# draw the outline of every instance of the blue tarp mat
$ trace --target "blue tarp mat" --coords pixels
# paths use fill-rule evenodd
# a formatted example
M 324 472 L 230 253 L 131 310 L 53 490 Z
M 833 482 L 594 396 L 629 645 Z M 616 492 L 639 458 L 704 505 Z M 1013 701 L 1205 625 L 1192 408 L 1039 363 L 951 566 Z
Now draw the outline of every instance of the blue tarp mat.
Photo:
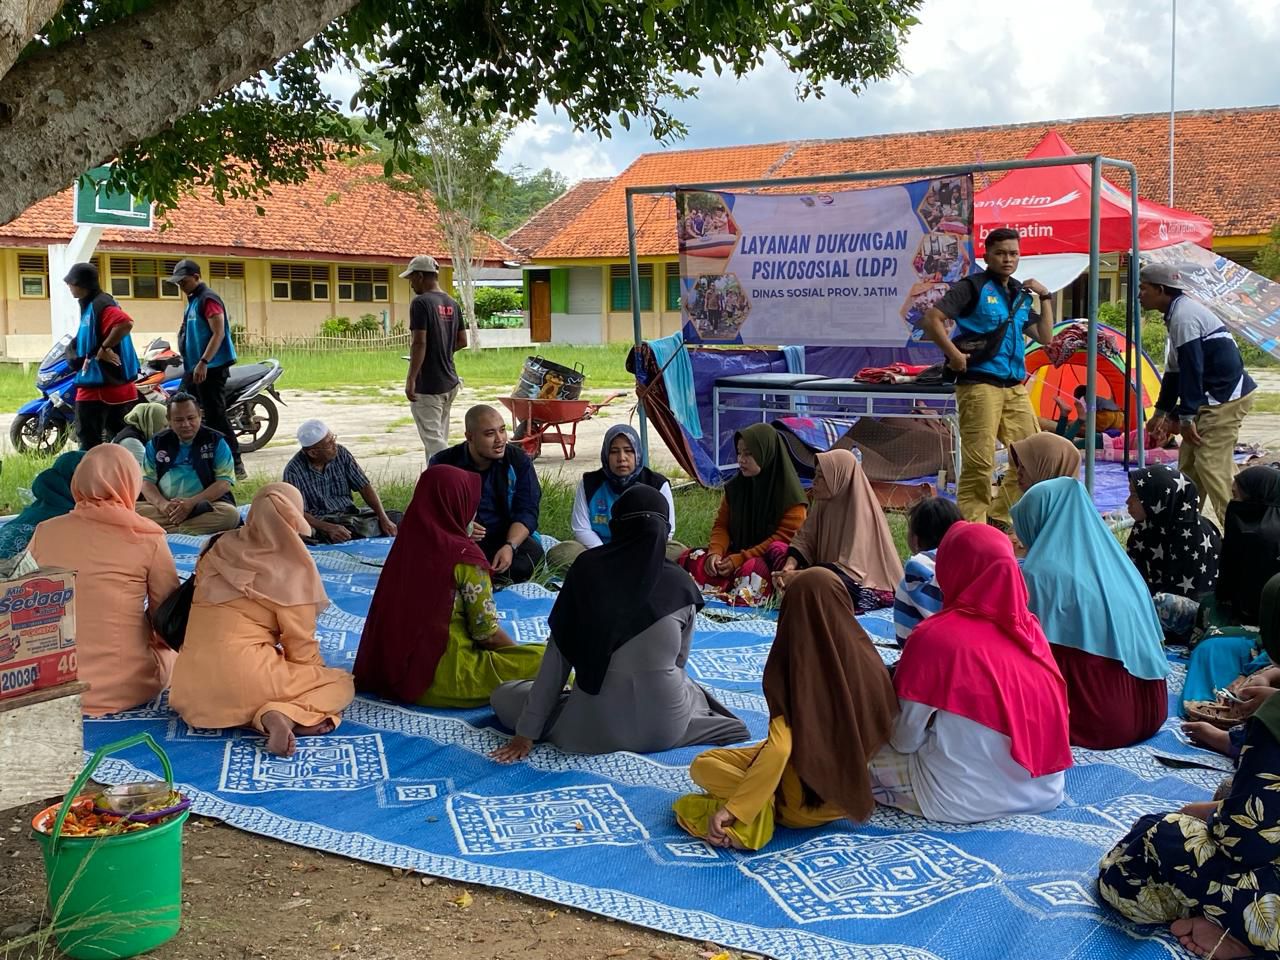
M 302 739 L 293 759 L 265 754 L 262 738 L 250 731 L 193 729 L 161 702 L 85 724 L 88 748 L 147 731 L 163 745 L 196 812 L 265 836 L 357 859 L 525 893 L 627 922 L 789 960 L 985 960 L 996 957 L 1154 960 L 1182 954 L 1164 929 L 1132 927 L 1099 903 L 1094 884 L 1097 861 L 1138 816 L 1208 798 L 1231 764 L 1183 743 L 1173 718 L 1150 744 L 1105 753 L 1077 749 L 1064 804 L 1053 812 L 964 827 L 935 824 L 882 807 L 867 824 L 838 823 L 812 832 L 780 829 L 769 847 L 755 855 L 713 849 L 683 834 L 669 810 L 676 797 L 693 789 L 686 772 L 696 747 L 649 755 L 574 756 L 540 745 L 524 763 L 503 767 L 486 758 L 504 739 L 488 710 L 430 710 L 359 698 L 333 735 Z M 689 672 L 747 721 L 753 737 L 763 737 L 768 717 L 759 682 L 775 628 L 768 618 L 710 607 L 699 618 Z M 320 620 L 319 640 L 328 663 L 350 668 L 387 540 L 314 551 L 333 604 Z M 496 595 L 505 626 L 520 643 L 544 639 L 554 593 L 526 584 Z M 157 776 L 159 769 L 148 751 L 134 750 L 99 767 L 98 778 L 110 784 Z M 889 618 L 877 614 L 863 619 L 887 663 L 896 659 Z M 1217 764 L 1223 771 L 1166 768 L 1153 759 L 1155 751 Z M 190 571 L 200 541 L 176 536 L 170 541 L 182 569 Z M 1186 669 L 1177 659 L 1170 682 L 1171 701 L 1177 696 Z

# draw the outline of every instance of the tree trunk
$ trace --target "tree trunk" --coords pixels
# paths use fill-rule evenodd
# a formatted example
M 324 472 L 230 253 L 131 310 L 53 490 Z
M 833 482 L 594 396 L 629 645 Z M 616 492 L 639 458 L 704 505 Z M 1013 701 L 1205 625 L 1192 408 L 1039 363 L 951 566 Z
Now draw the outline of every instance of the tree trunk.
M 61 0 L 0 0 L 0 76 L 4 75 L 13 65 L 22 51 L 36 34 L 57 12 L 61 5 Z
M 355 5 L 356 0 L 162 0 L 143 12 L 19 63 L 0 80 L 0 224 L 9 222 L 36 201 L 63 189 L 89 168 L 114 158 L 124 149 L 155 133 L 299 48 Z

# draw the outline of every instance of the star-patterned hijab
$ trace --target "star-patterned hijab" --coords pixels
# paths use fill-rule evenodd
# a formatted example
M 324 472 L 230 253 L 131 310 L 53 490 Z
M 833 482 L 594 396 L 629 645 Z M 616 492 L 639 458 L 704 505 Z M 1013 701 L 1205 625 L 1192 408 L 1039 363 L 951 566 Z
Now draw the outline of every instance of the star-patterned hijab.
M 1168 593 L 1195 599 L 1212 592 L 1217 582 L 1221 535 L 1213 522 L 1200 514 L 1200 498 L 1195 482 L 1168 464 L 1158 464 L 1130 474 L 1130 492 L 1139 501 L 1146 515 L 1145 521 L 1135 523 L 1128 540 L 1128 554 L 1152 593 Z

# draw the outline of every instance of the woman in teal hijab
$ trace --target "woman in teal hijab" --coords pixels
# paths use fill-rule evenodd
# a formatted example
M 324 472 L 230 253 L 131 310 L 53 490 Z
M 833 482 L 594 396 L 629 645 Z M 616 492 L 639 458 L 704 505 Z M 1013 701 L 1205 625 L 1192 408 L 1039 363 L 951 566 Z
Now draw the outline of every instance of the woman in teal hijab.
M 1224 958 L 1276 956 L 1280 951 L 1280 790 L 1280 694 L 1267 697 L 1247 724 L 1237 770 L 1224 800 L 1193 803 L 1176 812 L 1147 814 L 1138 820 L 1126 836 L 1101 860 L 1098 887 L 1101 898 L 1130 920 L 1143 924 L 1170 924 L 1170 931 L 1192 954 Z M 1273 660 L 1280 661 L 1280 577 L 1270 578 L 1262 591 L 1259 618 L 1261 642 Z
M 35 500 L 12 520 L 0 527 L 0 559 L 10 559 L 20 555 L 25 551 L 37 525 L 45 520 L 64 515 L 72 510 L 75 504 L 71 492 L 72 477 L 85 452 L 78 450 L 62 453 L 51 467 L 38 474 L 33 481 L 32 492 Z
M 1026 493 L 1012 512 L 1015 534 L 1028 550 L 1023 566 L 1031 611 L 1038 616 L 1068 687 L 1071 744 L 1092 749 L 1111 749 L 1128 746 L 1154 736 L 1168 715 L 1167 678 L 1169 666 L 1163 647 L 1163 631 L 1147 586 L 1095 508 L 1083 485 L 1073 477 L 1061 477 L 1037 484 Z

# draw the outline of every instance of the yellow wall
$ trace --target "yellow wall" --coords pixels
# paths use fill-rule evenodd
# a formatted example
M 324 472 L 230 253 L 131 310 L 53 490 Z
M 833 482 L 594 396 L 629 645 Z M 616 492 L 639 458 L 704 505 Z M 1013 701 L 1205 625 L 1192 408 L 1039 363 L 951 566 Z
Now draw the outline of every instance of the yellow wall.
M 243 325 L 250 334 L 269 337 L 301 337 L 314 335 L 328 316 L 346 316 L 353 320 L 368 312 L 380 318 L 386 310 L 389 326 L 407 325 L 412 291 L 407 280 L 397 278 L 404 264 L 383 262 L 353 263 L 349 265 L 387 267 L 389 271 L 389 300 L 384 302 L 338 302 L 336 262 L 291 260 L 283 258 L 263 259 L 193 256 L 207 274 L 210 259 L 245 264 L 243 316 L 232 316 L 232 323 Z M 18 254 L 48 254 L 45 249 L 0 248 L 0 339 L 4 355 L 28 359 L 42 355 L 47 348 L 50 328 L 49 299 L 21 298 L 18 268 Z M 329 266 L 330 300 L 296 302 L 272 300 L 271 263 L 315 263 Z M 181 324 L 183 300 L 172 298 L 149 299 L 121 297 L 119 302 L 135 323 L 135 331 L 144 336 L 173 335 Z M 150 251 L 98 251 L 99 263 L 104 268 L 103 287 L 110 290 L 109 257 L 128 255 L 154 257 Z M 451 268 L 442 270 L 442 284 L 447 285 L 453 280 Z M 173 259 L 181 253 L 164 252 L 163 259 Z M 207 278 L 215 289 L 225 282 Z

